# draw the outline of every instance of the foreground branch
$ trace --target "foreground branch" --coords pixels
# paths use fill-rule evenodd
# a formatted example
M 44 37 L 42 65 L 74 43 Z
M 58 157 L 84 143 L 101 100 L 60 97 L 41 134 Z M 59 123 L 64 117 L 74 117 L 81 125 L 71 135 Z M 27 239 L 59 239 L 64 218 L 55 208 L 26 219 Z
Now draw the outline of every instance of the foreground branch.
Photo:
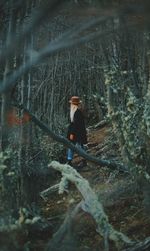
M 82 44 L 95 39 L 107 33 L 110 33 L 112 30 L 107 31 L 103 32 L 102 31 L 92 32 L 89 34 L 83 36 L 83 34 L 82 33 L 82 37 L 80 33 L 88 28 L 92 27 L 92 26 L 104 21 L 106 17 L 101 18 L 101 17 L 88 22 L 85 22 L 84 24 L 76 26 L 70 30 L 66 32 L 63 33 L 63 35 L 59 36 L 54 40 L 49 43 L 48 45 L 41 49 L 42 50 L 36 51 L 32 50 L 28 51 L 29 59 L 26 63 L 27 64 L 23 64 L 15 71 L 8 77 L 6 78 L 4 83 L 0 81 L 0 94 L 6 92 L 11 89 L 15 86 L 18 79 L 20 77 L 24 74 L 28 72 L 31 68 L 39 63 L 40 63 L 49 56 L 54 55 L 55 53 L 63 50 L 69 48 Z
M 82 202 L 79 202 L 71 212 L 71 210 L 67 213 L 63 223 L 62 224 L 58 230 L 53 236 L 53 237 L 50 241 L 46 250 L 47 251 L 51 251 L 55 246 L 55 251 L 57 247 L 61 245 L 62 248 L 62 242 L 64 242 L 65 244 L 65 241 L 67 238 L 68 235 L 71 240 L 71 235 L 70 237 L 71 231 L 73 223 L 73 221 L 78 213 L 81 207 Z M 68 245 L 70 246 L 70 250 L 72 249 L 71 245 L 71 241 L 70 242 Z M 68 244 L 66 242 L 65 246 Z M 63 249 L 64 248 L 60 249 L 63 250 Z
M 120 232 L 116 231 L 110 223 L 109 224 L 108 218 L 103 209 L 102 205 L 99 201 L 97 196 L 91 188 L 87 180 L 82 177 L 79 173 L 70 166 L 66 164 L 64 165 L 59 163 L 59 162 L 54 161 L 49 164 L 49 166 L 62 173 L 63 177 L 63 178 L 60 184 L 59 192 L 62 193 L 65 189 L 66 182 L 63 182 L 68 180 L 75 184 L 77 188 L 80 192 L 84 200 L 82 207 L 83 210 L 91 214 L 97 224 L 97 229 L 100 234 L 106 239 L 107 237 L 115 242 L 116 246 L 122 246 L 125 244 L 132 244 L 132 241 L 126 236 Z
M 30 22 L 25 25 L 25 28 L 23 23 L 21 28 L 20 26 L 20 31 L 19 36 L 16 36 L 14 35 L 6 46 L 7 47 L 3 50 L 2 51 L 0 55 L 0 62 L 1 64 L 5 62 L 6 59 L 11 57 L 14 53 L 18 55 L 19 54 L 22 47 L 20 45 L 31 33 L 36 31 L 42 23 L 43 22 L 44 22 L 47 17 L 52 18 L 56 12 L 57 11 L 61 8 L 62 2 L 61 0 L 53 0 L 49 1 L 45 1 L 45 3 L 41 3 L 39 7 L 32 11 L 31 15 L 30 19 L 31 18 Z M 17 47 L 17 51 L 16 49 Z

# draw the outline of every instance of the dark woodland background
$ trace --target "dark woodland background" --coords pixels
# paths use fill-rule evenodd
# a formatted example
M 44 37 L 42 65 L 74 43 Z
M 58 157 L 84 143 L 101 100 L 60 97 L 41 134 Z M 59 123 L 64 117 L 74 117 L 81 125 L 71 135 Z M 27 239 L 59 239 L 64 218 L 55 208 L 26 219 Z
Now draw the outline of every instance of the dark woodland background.
M 40 192 L 52 185 L 59 176 L 58 172 L 48 167 L 49 163 L 54 160 L 65 164 L 66 149 L 70 143 L 65 139 L 69 119 L 69 106 L 68 101 L 72 95 L 78 95 L 83 101 L 83 111 L 88 131 L 103 125 L 111 128 L 111 139 L 110 148 L 116 146 L 116 153 L 119 157 L 116 162 L 112 156 L 104 158 L 100 155 L 92 156 L 87 153 L 84 157 L 82 151 L 75 150 L 80 155 L 99 167 L 107 167 L 113 176 L 116 170 L 122 171 L 124 177 L 133 182 L 136 193 L 141 195 L 140 202 L 143 207 L 148 222 L 150 205 L 150 77 L 150 2 L 146 0 L 141 1 L 99 0 L 68 0 L 63 1 L 59 0 L 16 0 L 0 1 L 0 125 L 1 138 L 0 147 L 0 250 L 4 251 L 11 250 L 21 250 L 25 251 L 40 250 L 46 250 L 50 251 L 57 250 L 89 250 L 93 251 L 100 250 L 124 250 L 119 246 L 115 249 L 111 249 L 111 245 L 104 245 L 103 249 L 86 249 L 73 246 L 68 249 L 64 245 L 55 250 L 55 244 L 50 247 L 35 248 L 29 244 L 31 228 L 36 232 L 38 227 L 32 220 L 36 217 L 40 217 L 40 227 L 46 226 L 48 230 L 51 224 L 41 215 Z M 149 237 L 141 234 L 142 244 L 132 242 L 132 249 L 123 249 L 126 250 L 148 250 L 150 243 Z M 46 243 L 51 240 L 52 235 L 48 234 Z M 25 224 L 26 219 L 30 220 L 32 224 Z M 27 238 L 23 238 L 25 232 Z

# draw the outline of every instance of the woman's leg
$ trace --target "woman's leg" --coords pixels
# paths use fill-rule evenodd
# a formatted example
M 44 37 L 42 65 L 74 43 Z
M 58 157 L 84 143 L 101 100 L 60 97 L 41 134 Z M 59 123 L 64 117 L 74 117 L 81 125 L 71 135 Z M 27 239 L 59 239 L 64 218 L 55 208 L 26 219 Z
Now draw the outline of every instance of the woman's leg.
M 73 160 L 73 155 L 74 155 L 73 151 L 69 148 L 67 151 L 67 162 L 71 164 L 72 158 Z

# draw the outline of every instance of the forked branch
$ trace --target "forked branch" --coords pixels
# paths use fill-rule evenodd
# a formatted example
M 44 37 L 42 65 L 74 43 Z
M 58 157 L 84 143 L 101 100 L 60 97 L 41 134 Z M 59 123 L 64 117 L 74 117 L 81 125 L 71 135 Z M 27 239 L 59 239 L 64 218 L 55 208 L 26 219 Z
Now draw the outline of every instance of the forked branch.
M 108 217 L 104 211 L 103 207 L 99 200 L 97 196 L 90 186 L 87 180 L 82 177 L 77 171 L 70 166 L 66 164 L 60 164 L 60 163 L 56 161 L 52 161 L 49 165 L 49 167 L 51 167 L 55 169 L 56 170 L 61 172 L 63 177 L 61 183 L 60 181 L 59 193 L 63 193 L 64 190 L 65 192 L 66 186 L 66 181 L 70 181 L 75 184 L 76 187 L 82 195 L 84 203 L 82 203 L 82 209 L 87 212 L 91 214 L 91 215 L 94 219 L 97 225 L 97 229 L 101 236 L 103 236 L 105 240 L 108 236 L 109 239 L 114 241 L 117 247 L 123 247 L 125 244 L 130 245 L 134 243 L 127 237 L 127 236 L 120 232 L 115 230 L 108 220 Z

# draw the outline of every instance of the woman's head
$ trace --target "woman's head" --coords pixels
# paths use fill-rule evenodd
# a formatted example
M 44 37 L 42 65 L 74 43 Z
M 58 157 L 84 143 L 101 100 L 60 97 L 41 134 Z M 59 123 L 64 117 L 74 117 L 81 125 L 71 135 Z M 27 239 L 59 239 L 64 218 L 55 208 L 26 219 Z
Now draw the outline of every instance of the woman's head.
M 82 102 L 78 96 L 72 96 L 70 100 L 69 101 L 70 104 L 73 105 L 77 106 L 82 103 Z

